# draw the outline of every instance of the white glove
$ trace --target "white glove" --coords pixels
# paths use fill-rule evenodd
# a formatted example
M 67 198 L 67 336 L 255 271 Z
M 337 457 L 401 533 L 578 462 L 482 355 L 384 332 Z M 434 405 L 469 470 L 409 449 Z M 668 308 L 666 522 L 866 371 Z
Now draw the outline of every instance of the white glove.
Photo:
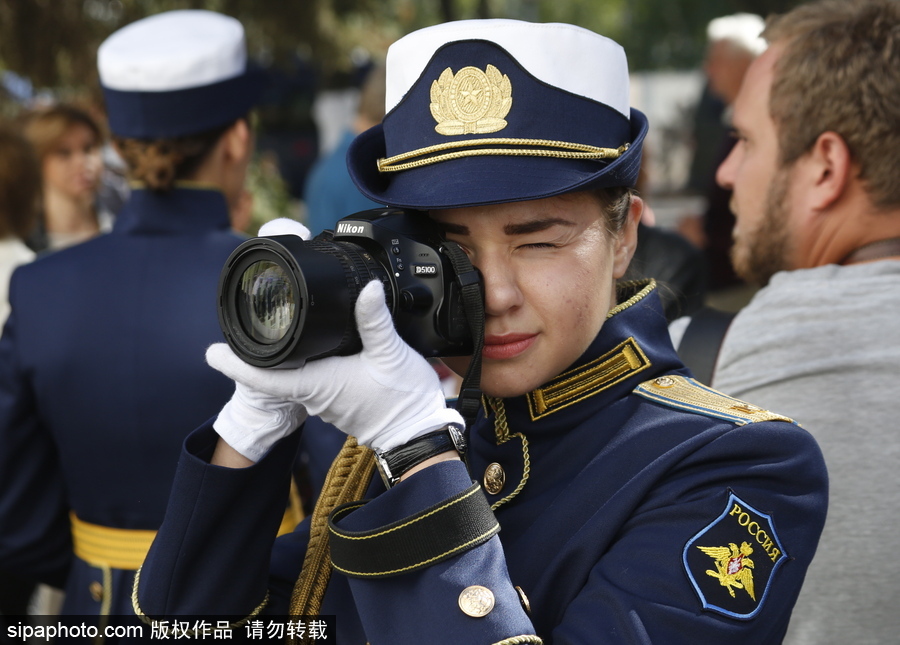
M 295 430 L 304 422 L 308 415 L 303 406 L 295 402 L 272 396 L 256 390 L 252 386 L 237 382 L 235 392 L 230 401 L 222 409 L 213 425 L 214 430 L 230 445 L 245 457 L 255 462 L 260 460 L 272 445 Z M 259 231 L 260 236 L 270 236 L 294 234 L 305 240 L 310 238 L 310 231 L 300 222 L 287 218 L 278 218 L 264 224 Z
M 292 234 L 300 237 L 304 240 L 309 240 L 311 236 L 309 229 L 299 221 L 288 218 L 278 218 L 267 222 L 262 225 L 259 230 L 258 235 L 262 237 L 268 237 Z
M 300 368 L 286 370 L 258 368 L 247 364 L 237 357 L 226 344 L 212 345 L 207 352 L 208 363 L 234 380 L 259 392 L 303 405 L 310 415 L 316 415 L 356 438 L 359 444 L 378 449 L 388 450 L 452 422 L 462 424 L 462 416 L 455 410 L 447 408 L 438 376 L 428 362 L 401 339 L 394 328 L 381 283 L 373 280 L 361 291 L 355 307 L 355 316 L 363 347 L 360 353 L 349 356 L 336 356 L 310 362 Z
M 222 409 L 213 424 L 213 428 L 228 444 L 245 457 L 257 463 L 277 441 L 293 432 L 306 420 L 308 414 L 302 405 L 260 392 L 237 381 L 234 395 Z M 218 345 L 213 345 L 207 352 L 207 361 L 214 367 L 210 358 L 210 351 Z

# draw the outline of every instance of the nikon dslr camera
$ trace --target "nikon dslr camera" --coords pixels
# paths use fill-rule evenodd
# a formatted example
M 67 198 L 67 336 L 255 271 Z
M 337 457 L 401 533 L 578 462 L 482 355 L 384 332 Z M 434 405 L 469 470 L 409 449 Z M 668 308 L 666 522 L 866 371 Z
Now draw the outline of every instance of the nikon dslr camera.
M 462 287 L 477 281 L 477 274 L 464 259 L 461 266 L 459 246 L 445 240 L 435 223 L 424 213 L 383 207 L 354 214 L 338 221 L 333 232 L 327 230 L 309 242 L 293 235 L 254 238 L 240 245 L 227 260 L 220 277 L 218 292 L 218 318 L 229 346 L 247 363 L 261 367 L 297 368 L 309 360 L 358 352 L 361 347 L 354 316 L 354 306 L 362 287 L 375 278 L 384 284 L 387 305 L 399 334 L 411 347 L 426 357 L 467 355 L 473 352 L 473 341 L 463 302 Z

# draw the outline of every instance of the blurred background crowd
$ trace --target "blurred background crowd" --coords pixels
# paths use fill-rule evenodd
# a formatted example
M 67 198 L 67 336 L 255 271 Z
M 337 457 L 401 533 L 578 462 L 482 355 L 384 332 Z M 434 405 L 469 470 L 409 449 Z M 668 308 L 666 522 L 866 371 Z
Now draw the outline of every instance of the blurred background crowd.
M 759 52 L 754 42 L 766 14 L 788 10 L 798 3 L 791 0 L 640 0 L 323 0 L 283 3 L 261 3 L 250 0 L 83 0 L 55 4 L 42 0 L 5 0 L 0 7 L 0 119 L 6 137 L 24 136 L 41 171 L 35 184 L 14 143 L 4 143 L 4 150 L 18 161 L 4 161 L 3 184 L 16 187 L 4 200 L 2 235 L 25 244 L 7 243 L 0 266 L 19 263 L 38 253 L 69 245 L 109 230 L 129 191 L 123 162 L 109 141 L 96 69 L 96 47 L 112 32 L 137 19 L 171 9 L 204 8 L 232 15 L 245 24 L 250 57 L 269 75 L 269 87 L 256 115 L 256 150 L 249 172 L 246 197 L 231 215 L 236 230 L 253 236 L 263 222 L 285 214 L 308 224 L 315 235 L 342 216 L 371 205 L 343 182 L 343 157 L 352 136 L 379 121 L 383 112 L 383 58 L 389 44 L 412 29 L 455 19 L 496 17 L 574 23 L 610 36 L 626 48 L 632 73 L 632 105 L 646 112 L 652 124 L 645 149 L 643 191 L 655 213 L 655 226 L 702 251 L 689 257 L 694 277 L 663 275 L 689 285 L 694 304 L 705 298 L 723 309 L 738 309 L 752 293 L 733 273 L 727 258 L 732 223 L 727 196 L 714 186 L 714 171 L 729 149 L 728 109 L 748 63 Z

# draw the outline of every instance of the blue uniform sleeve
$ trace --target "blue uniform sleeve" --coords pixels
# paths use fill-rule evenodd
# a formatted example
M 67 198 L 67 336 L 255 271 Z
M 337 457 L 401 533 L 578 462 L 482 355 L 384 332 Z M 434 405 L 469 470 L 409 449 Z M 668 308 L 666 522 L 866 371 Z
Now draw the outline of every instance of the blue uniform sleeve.
M 704 643 L 755 644 L 781 642 L 797 596 L 823 528 L 827 503 L 827 477 L 821 452 L 810 434 L 787 423 L 767 423 L 731 430 L 679 461 L 631 510 L 614 542 L 594 564 L 587 579 L 566 607 L 564 615 L 551 632 L 554 644 L 613 643 L 665 643 L 669 645 Z
M 40 420 L 27 372 L 18 351 L 16 308 L 15 303 L 0 339 L 0 461 L 0 568 L 58 587 L 64 586 L 72 558 L 72 546 L 67 495 L 53 437 Z M 10 291 L 11 302 L 15 302 L 18 282 L 14 273 Z
M 645 472 L 653 472 L 642 495 L 630 489 L 627 504 L 613 499 L 605 511 L 572 530 L 568 565 L 555 562 L 562 554 L 547 552 L 537 561 L 516 566 L 569 571 L 549 583 L 553 587 L 534 591 L 536 603 L 549 596 L 569 596 L 555 618 L 543 607 L 534 607 L 542 622 L 533 624 L 509 575 L 502 534 L 462 554 L 417 571 L 386 577 L 352 576 L 349 583 L 371 642 L 498 643 L 534 634 L 558 644 L 637 643 L 695 644 L 699 642 L 780 643 L 824 522 L 828 483 L 820 450 L 807 432 L 786 423 L 765 423 L 698 438 L 696 447 L 660 457 L 669 464 L 647 463 Z M 425 508 L 432 509 L 471 483 L 461 463 L 449 463 L 431 467 L 347 516 L 340 528 L 353 532 L 393 531 Z M 488 613 L 475 617 L 464 612 L 461 597 L 472 587 L 488 589 L 495 603 Z M 598 536 L 610 533 L 608 526 L 621 526 L 608 546 L 598 551 Z M 523 536 L 507 536 L 514 543 Z
M 243 619 L 266 603 L 271 550 L 286 505 L 292 466 L 298 449 L 299 431 L 280 441 L 259 462 L 247 468 L 236 469 L 209 465 L 218 438 L 211 421 L 188 436 L 177 470 L 165 518 L 140 571 L 138 603 L 142 613 L 151 618 L 179 615 L 217 615 Z
M 434 554 L 435 563 L 383 576 L 351 573 L 350 586 L 367 636 L 371 642 L 455 644 L 462 643 L 498 643 L 510 638 L 525 637 L 521 642 L 541 642 L 528 637 L 534 630 L 508 574 L 503 548 L 498 537 L 495 535 L 469 549 L 465 540 L 455 555 L 443 559 L 441 553 Z M 427 521 L 441 511 L 449 501 L 463 498 L 470 489 L 473 495 L 482 495 L 480 488 L 474 487 L 463 462 L 456 461 L 436 464 L 414 475 L 346 517 L 339 528 L 355 535 L 380 535 L 389 539 L 407 527 L 412 519 Z M 399 539 L 396 547 L 384 549 L 404 551 Z

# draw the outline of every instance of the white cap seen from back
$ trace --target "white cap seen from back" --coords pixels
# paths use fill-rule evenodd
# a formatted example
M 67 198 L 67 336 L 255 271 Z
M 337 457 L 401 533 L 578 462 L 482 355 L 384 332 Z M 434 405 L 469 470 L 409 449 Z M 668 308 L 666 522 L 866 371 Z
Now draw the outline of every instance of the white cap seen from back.
M 202 10 L 177 10 L 154 15 L 127 25 L 107 38 L 98 49 L 98 72 L 106 98 L 111 130 L 119 136 L 141 138 L 173 137 L 202 132 L 228 123 L 244 115 L 258 98 L 262 88 L 262 77 L 259 72 L 248 68 L 244 30 L 239 20 L 215 12 Z

